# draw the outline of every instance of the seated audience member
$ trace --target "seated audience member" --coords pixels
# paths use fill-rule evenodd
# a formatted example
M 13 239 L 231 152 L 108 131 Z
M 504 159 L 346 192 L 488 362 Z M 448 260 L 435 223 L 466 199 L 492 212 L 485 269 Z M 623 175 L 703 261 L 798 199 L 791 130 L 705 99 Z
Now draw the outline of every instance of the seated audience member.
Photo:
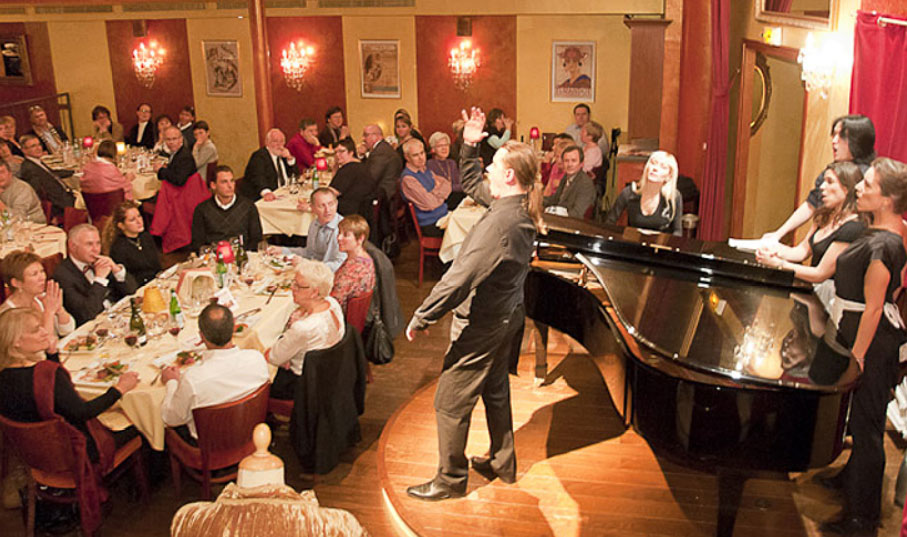
M 678 235 L 682 234 L 681 220 L 683 204 L 682 197 L 676 186 L 678 173 L 677 162 L 673 155 L 664 151 L 656 151 L 649 157 L 639 181 L 628 184 L 620 193 L 606 216 L 606 222 L 614 225 L 626 210 L 629 226 L 653 230 Z
M 512 132 L 511 131 L 514 121 L 510 118 L 506 117 L 501 109 L 495 108 L 489 111 L 486 121 L 485 130 L 489 135 L 480 143 L 480 154 L 484 164 L 487 166 L 491 164 L 495 152 L 507 141 L 511 139 Z
M 426 158 L 424 146 L 419 140 L 411 139 L 404 144 L 404 151 L 407 161 L 401 176 L 402 181 L 401 190 L 404 198 L 413 203 L 419 225 L 423 235 L 433 237 L 442 237 L 444 232 L 435 225 L 437 221 L 448 213 L 446 201 L 451 191 L 451 185 L 449 180 L 443 177 L 434 175 L 431 171 L 426 168 Z
M 564 173 L 562 156 L 565 149 L 571 145 L 575 145 L 571 137 L 565 133 L 559 133 L 554 139 L 551 151 L 547 152 L 544 160 L 541 164 L 541 171 L 542 181 L 545 186 L 543 195 L 548 196 L 552 195 L 556 192 Z
M 0 159 L 7 164 L 9 169 L 14 175 L 18 176 L 20 172 L 21 166 L 24 160 L 24 157 L 13 154 L 9 145 L 0 142 Z
M 574 122 L 567 126 L 563 131 L 569 135 L 575 144 L 582 147 L 584 143 L 582 139 L 582 127 L 591 122 L 591 112 L 588 105 L 581 103 L 575 106 L 573 110 Z M 609 154 L 610 146 L 610 141 L 607 137 L 601 136 L 598 142 L 599 147 L 603 155 Z
M 107 253 L 115 263 L 121 264 L 126 269 L 127 273 L 132 275 L 139 286 L 143 285 L 155 278 L 162 269 L 158 250 L 153 238 L 144 228 L 144 222 L 137 203 L 128 201 L 117 206 L 111 217 L 107 222 L 103 231 L 102 246 L 102 252 Z
M 340 251 L 337 239 L 339 232 L 339 223 L 342 219 L 341 215 L 337 213 L 337 196 L 330 187 L 321 187 L 312 193 L 309 204 L 302 203 L 301 209 L 305 210 L 310 208 L 315 217 L 308 230 L 306 248 L 279 248 L 273 247 L 272 253 L 294 254 L 306 259 L 317 260 L 329 267 L 332 272 L 337 270 L 346 258 L 346 254 Z
M 368 238 L 370 231 L 368 224 L 364 218 L 358 215 L 352 215 L 344 218 L 339 224 L 339 231 L 338 240 L 340 251 L 346 254 L 347 258 L 335 273 L 333 287 L 329 294 L 338 301 L 345 316 L 347 311 L 347 307 L 350 299 L 361 296 L 375 289 L 376 275 L 374 262 L 364 248 L 364 243 Z
M 150 149 L 154 147 L 157 138 L 156 125 L 151 121 L 152 115 L 152 108 L 150 104 L 146 103 L 142 103 L 136 108 L 137 123 L 130 130 L 124 140 L 128 145 Z
M 308 118 L 303 118 L 299 124 L 299 130 L 290 140 L 286 146 L 295 159 L 297 164 L 300 169 L 312 168 L 315 164 L 315 153 L 321 149 L 318 134 L 318 129 L 317 124 L 314 119 Z
M 184 137 L 185 146 L 190 148 L 194 147 L 196 139 L 194 133 L 196 122 L 195 110 L 194 107 L 187 105 L 180 110 L 176 127 L 180 129 Z
M 560 207 L 566 210 L 567 216 L 583 220 L 587 211 L 595 202 L 596 191 L 592 179 L 582 170 L 583 154 L 582 149 L 574 145 L 568 147 L 563 151 L 562 158 L 564 169 L 564 175 L 553 195 L 544 197 L 544 207 Z
M 401 161 L 405 161 L 405 156 L 403 148 L 404 144 L 411 139 L 416 139 L 422 143 L 423 149 L 427 151 L 424 139 L 420 133 L 415 128 L 409 114 L 405 110 L 399 109 L 395 115 L 395 133 L 397 140 L 396 149 Z
M 0 160 L 0 211 L 6 209 L 16 214 L 23 215 L 25 219 L 31 222 L 42 224 L 47 222 L 39 199 L 33 188 L 25 182 L 13 176 L 6 162 Z
M 162 114 L 156 118 L 155 123 L 156 129 L 155 131 L 157 136 L 153 148 L 153 152 L 166 156 L 170 154 L 170 153 L 164 140 L 164 130 L 174 125 L 168 114 Z
M 41 314 L 44 327 L 56 337 L 63 337 L 71 333 L 75 328 L 75 321 L 63 306 L 63 294 L 57 282 L 48 279 L 40 258 L 37 254 L 27 251 L 16 251 L 7 255 L 2 262 L 3 279 L 13 291 L 0 306 L 0 312 L 19 307 L 32 309 Z
M 180 373 L 179 367 L 172 365 L 164 368 L 161 375 L 167 389 L 161 406 L 163 422 L 169 427 L 173 427 L 182 438 L 192 445 L 196 445 L 198 437 L 192 411 L 196 409 L 236 401 L 254 392 L 269 380 L 268 366 L 262 354 L 256 350 L 238 348 L 233 344 L 234 318 L 230 309 L 218 304 L 209 304 L 200 313 L 198 323 L 201 340 L 206 348 L 199 364 Z
M 364 127 L 362 137 L 369 152 L 366 164 L 373 179 L 377 184 L 379 196 L 385 200 L 391 200 L 397 192 L 402 168 L 402 158 L 395 152 L 393 147 L 385 140 L 381 127 L 373 123 Z
M 155 163 L 154 168 L 160 180 L 169 182 L 175 186 L 183 186 L 196 171 L 196 167 L 191 148 L 186 146 L 184 138 L 180 130 L 173 125 L 164 129 L 163 136 L 169 155 L 167 163 Z
M 262 230 L 258 210 L 253 202 L 235 193 L 235 179 L 231 168 L 225 165 L 217 166 L 214 176 L 208 182 L 208 187 L 212 190 L 213 196 L 199 204 L 194 210 L 192 224 L 192 247 L 196 252 L 202 246 L 235 237 L 241 237 L 247 250 L 254 250 L 262 237 Z
M 133 293 L 137 287 L 133 276 L 129 274 L 124 266 L 117 264 L 109 257 L 101 255 L 101 244 L 99 234 L 96 228 L 90 224 L 79 224 L 69 231 L 67 244 L 69 255 L 58 266 L 53 275 L 63 291 L 64 306 L 75 318 L 77 327 L 95 317 L 108 306 L 123 297 Z
M 306 352 L 333 347 L 343 338 L 345 331 L 343 312 L 338 302 L 329 295 L 333 286 L 333 274 L 330 268 L 321 262 L 304 259 L 297 266 L 292 291 L 297 308 L 291 315 L 284 331 L 265 356 L 272 365 L 282 366 L 288 364 L 288 368 L 280 367 L 271 387 L 270 397 L 277 399 L 293 400 L 298 377 L 302 375 Z
M 798 278 L 815 283 L 820 283 L 833 275 L 838 257 L 850 244 L 862 236 L 866 228 L 866 221 L 856 213 L 856 186 L 863 178 L 858 166 L 852 162 L 842 161 L 829 164 L 824 173 L 824 181 L 820 188 L 822 193 L 821 204 L 813 215 L 813 223 L 806 237 L 795 248 L 775 243 L 759 249 L 755 254 L 758 262 L 777 268 L 793 271 Z M 809 257 L 810 261 L 809 265 L 800 264 Z
M 33 129 L 27 134 L 32 134 L 38 138 L 43 149 L 49 153 L 59 153 L 63 148 L 65 142 L 69 140 L 63 129 L 58 129 L 51 124 L 44 109 L 40 105 L 29 106 L 30 122 Z
M 194 124 L 194 136 L 195 142 L 192 146 L 192 153 L 196 166 L 196 170 L 204 181 L 207 183 L 207 168 L 208 164 L 218 161 L 218 153 L 215 145 L 209 136 L 209 126 L 206 121 L 199 121 Z
M 44 153 L 40 140 L 35 135 L 25 135 L 19 140 L 26 157 L 20 169 L 20 177 L 32 187 L 40 199 L 46 200 L 51 203 L 53 216 L 61 218 L 66 207 L 73 207 L 76 199 L 70 187 L 63 182 L 61 178 L 70 176 L 73 172 L 59 172 L 51 169 L 42 162 L 41 157 Z
M 347 138 L 337 142 L 335 149 L 335 157 L 339 167 L 331 182 L 330 187 L 338 194 L 338 212 L 344 216 L 358 214 L 368 218 L 372 218 L 372 202 L 376 196 L 376 184 L 366 165 L 356 158 L 355 146 L 351 139 Z
M 25 157 L 17 140 L 16 129 L 16 120 L 11 116 L 8 115 L 0 117 L 0 145 L 6 145 L 12 154 L 21 157 Z
M 116 144 L 110 140 L 104 140 L 98 146 L 96 158 L 84 165 L 83 175 L 80 179 L 82 193 L 105 193 L 122 189 L 125 199 L 131 200 L 133 196 L 133 187 L 132 182 L 136 176 L 131 171 L 124 175 L 118 168 L 115 162 L 117 155 Z
M 246 167 L 242 185 L 243 195 L 254 202 L 260 199 L 271 201 L 277 198 L 272 191 L 277 189 L 279 184 L 285 184 L 288 178 L 299 173 L 295 157 L 290 152 L 286 146 L 286 139 L 284 133 L 278 129 L 271 129 L 266 136 L 266 145 L 252 154 Z
M 329 108 L 325 115 L 325 127 L 318 136 L 319 144 L 324 147 L 334 148 L 341 140 L 347 139 L 352 140 L 348 126 L 344 124 L 344 115 L 342 109 L 338 106 Z
M 426 164 L 427 168 L 436 176 L 441 176 L 449 180 L 451 184 L 451 193 L 448 198 L 448 208 L 455 208 L 465 196 L 460 180 L 459 169 L 459 163 L 450 156 L 451 142 L 450 137 L 445 133 L 439 131 L 432 134 L 429 139 L 429 144 L 431 148 L 431 157 Z
M 603 134 L 603 130 L 601 126 L 595 122 L 591 121 L 584 125 L 581 131 L 582 146 L 584 154 L 583 170 L 591 174 L 595 168 L 601 167 L 603 163 L 603 155 L 598 143 Z
M 122 431 L 113 432 L 100 425 L 89 428 L 88 422 L 113 406 L 125 394 L 139 383 L 138 373 L 130 371 L 120 376 L 116 384 L 100 395 L 90 400 L 84 400 L 74 387 L 68 371 L 60 365 L 55 354 L 45 356 L 45 349 L 50 348 L 52 335 L 44 326 L 41 314 L 30 308 L 14 308 L 0 314 L 0 414 L 11 420 L 29 423 L 43 421 L 58 416 L 85 436 L 87 457 L 94 463 L 112 460 L 113 452 L 98 453 L 106 446 L 119 447 L 139 434 L 133 425 Z M 42 394 L 41 403 L 36 399 L 35 394 Z M 50 408 L 42 408 L 50 398 Z M 112 443 L 97 435 L 113 439 Z
M 123 126 L 119 123 L 112 121 L 110 110 L 102 105 L 98 105 L 93 108 L 92 113 L 92 137 L 95 141 L 110 140 L 114 142 L 120 142 L 124 141 L 124 137 Z

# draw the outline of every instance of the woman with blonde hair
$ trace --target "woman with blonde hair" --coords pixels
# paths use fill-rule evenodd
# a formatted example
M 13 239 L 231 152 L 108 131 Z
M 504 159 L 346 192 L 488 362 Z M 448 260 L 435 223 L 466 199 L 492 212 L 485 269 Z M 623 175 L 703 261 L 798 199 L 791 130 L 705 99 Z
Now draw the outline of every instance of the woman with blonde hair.
M 3 279 L 14 290 L 0 306 L 0 312 L 16 308 L 27 308 L 38 312 L 42 317 L 44 327 L 49 333 L 61 338 L 75 330 L 75 319 L 63 308 L 63 293 L 56 281 L 48 279 L 40 258 L 37 254 L 27 251 L 14 251 L 4 258 L 2 264 Z M 54 352 L 56 348 L 56 338 L 51 338 L 49 351 Z
M 137 203 L 132 201 L 126 201 L 117 206 L 105 226 L 102 237 L 102 251 L 107 253 L 115 262 L 123 265 L 129 274 L 132 274 L 139 286 L 143 285 L 154 278 L 162 269 L 158 250 L 152 237 L 144 228 L 144 222 Z
M 649 157 L 639 181 L 627 185 L 620 193 L 606 216 L 606 224 L 616 224 L 621 215 L 626 211 L 629 226 L 678 235 L 682 234 L 681 220 L 683 204 L 681 193 L 677 189 L 678 168 L 676 158 L 670 153 L 663 151 L 656 151 Z

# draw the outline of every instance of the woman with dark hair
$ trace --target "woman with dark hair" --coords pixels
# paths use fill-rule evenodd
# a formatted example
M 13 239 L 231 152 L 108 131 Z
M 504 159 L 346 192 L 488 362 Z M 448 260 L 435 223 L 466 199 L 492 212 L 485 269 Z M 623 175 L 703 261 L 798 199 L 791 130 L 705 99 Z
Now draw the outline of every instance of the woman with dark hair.
M 95 141 L 106 140 L 111 140 L 114 142 L 120 142 L 124 141 L 124 130 L 121 124 L 112 121 L 110 110 L 104 106 L 100 105 L 94 107 L 91 113 L 93 122 L 92 131 L 92 137 Z
M 335 157 L 340 167 L 331 181 L 330 188 L 334 190 L 338 198 L 338 213 L 344 216 L 358 214 L 369 220 L 373 219 L 372 208 L 372 202 L 376 195 L 376 184 L 368 170 L 366 165 L 356 158 L 355 146 L 351 138 L 346 138 L 338 142 L 335 148 Z
M 338 106 L 333 106 L 326 111 L 325 116 L 325 127 L 318 135 L 320 146 L 333 148 L 342 140 L 351 138 L 348 126 L 344 124 L 344 117 L 343 110 Z
M 396 148 L 402 163 L 406 162 L 405 156 L 403 150 L 404 143 L 410 139 L 414 138 L 420 140 L 424 148 L 425 144 L 424 138 L 415 128 L 409 114 L 404 109 L 399 109 L 395 114 L 395 118 L 394 122 L 395 128 L 395 134 L 398 140 Z
M 801 279 L 815 283 L 821 282 L 832 276 L 838 256 L 853 242 L 863 234 L 866 226 L 865 218 L 859 218 L 856 209 L 856 186 L 862 179 L 862 174 L 856 163 L 843 161 L 830 163 L 824 172 L 824 180 L 820 188 L 822 193 L 821 205 L 813 214 L 813 223 L 806 237 L 795 247 L 776 245 L 758 250 L 755 258 L 761 263 L 777 268 L 794 271 L 795 275 Z M 811 259 L 809 265 L 800 264 L 808 257 Z
M 874 145 L 875 139 L 875 132 L 873 123 L 868 117 L 861 115 L 847 115 L 835 118 L 831 130 L 833 157 L 834 162 L 851 161 L 858 165 L 863 174 L 875 157 Z M 811 218 L 816 209 L 821 205 L 821 186 L 824 181 L 824 171 L 816 178 L 814 187 L 810 192 L 807 198 L 777 230 L 764 234 L 762 238 L 777 242 L 789 232 L 794 231 Z
M 486 166 L 490 164 L 496 151 L 507 141 L 511 139 L 511 129 L 514 123 L 513 119 L 506 117 L 501 109 L 495 108 L 488 112 L 485 128 L 485 132 L 489 134 L 483 141 L 480 147 L 480 155 Z
M 893 302 L 895 291 L 901 286 L 901 275 L 907 256 L 903 244 L 901 215 L 907 208 L 907 165 L 887 158 L 879 158 L 874 160 L 857 187 L 857 211 L 871 213 L 873 223 L 868 231 L 839 255 L 834 275 L 835 297 L 830 314 L 838 327 L 836 338 L 838 343 L 849 349 L 863 373 L 852 399 L 848 426 L 853 438 L 853 448 L 844 470 L 824 484 L 842 487 L 845 499 L 844 509 L 839 519 L 822 524 L 821 531 L 847 535 L 875 535 L 879 522 L 885 461 L 883 441 L 890 392 L 898 380 L 899 349 L 907 339 L 903 322 Z
M 131 200 L 133 196 L 132 191 L 133 187 L 132 182 L 135 177 L 133 172 L 129 172 L 125 175 L 120 171 L 115 163 L 117 152 L 116 144 L 110 140 L 104 140 L 99 144 L 96 158 L 85 165 L 83 169 L 83 175 L 80 179 L 81 191 L 87 193 L 105 193 L 123 189 L 125 199 Z
M 144 228 L 144 222 L 139 211 L 139 205 L 133 202 L 124 202 L 116 208 L 111 218 L 107 222 L 103 231 L 102 242 L 102 251 L 107 252 L 115 262 L 123 265 L 129 274 L 132 274 L 139 286 L 143 285 L 154 278 L 161 270 L 161 265 L 158 250 L 151 235 Z
M 209 137 L 209 126 L 206 121 L 201 120 L 194 123 L 194 135 L 195 143 L 192 147 L 192 152 L 198 172 L 207 185 L 207 167 L 209 163 L 217 162 L 219 157 L 216 147 Z

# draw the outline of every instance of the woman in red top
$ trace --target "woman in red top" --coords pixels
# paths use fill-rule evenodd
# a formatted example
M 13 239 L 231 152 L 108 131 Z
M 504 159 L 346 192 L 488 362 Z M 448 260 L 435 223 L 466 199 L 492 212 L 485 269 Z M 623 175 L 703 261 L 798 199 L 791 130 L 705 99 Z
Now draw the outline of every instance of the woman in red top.
M 345 217 L 339 224 L 338 244 L 340 250 L 347 255 L 346 259 L 336 272 L 334 276 L 334 282 L 331 294 L 340 304 L 345 316 L 350 299 L 372 292 L 375 286 L 376 278 L 374 262 L 365 250 L 363 246 L 369 235 L 370 229 L 367 222 L 362 216 L 356 214 Z
M 131 171 L 124 175 L 117 167 L 115 161 L 117 154 L 116 143 L 110 140 L 104 140 L 99 144 L 96 159 L 86 164 L 83 170 L 84 174 L 80 180 L 82 193 L 105 193 L 122 189 L 126 200 L 133 199 L 132 182 L 136 176 Z

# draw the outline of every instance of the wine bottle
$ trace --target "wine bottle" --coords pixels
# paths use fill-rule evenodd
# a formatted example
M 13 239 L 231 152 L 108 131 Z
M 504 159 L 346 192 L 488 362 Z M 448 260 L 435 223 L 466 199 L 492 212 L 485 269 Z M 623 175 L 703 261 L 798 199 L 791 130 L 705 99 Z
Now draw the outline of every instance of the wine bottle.
M 171 296 L 169 308 L 170 314 L 172 319 L 181 330 L 184 326 L 184 317 L 180 307 L 178 298 L 175 290 L 171 289 Z
M 237 242 L 235 250 L 235 262 L 237 269 L 237 273 L 241 275 L 243 267 L 245 266 L 248 261 L 248 255 L 245 251 L 243 241 L 243 237 L 240 235 Z
M 145 325 L 139 311 L 137 298 L 133 298 L 131 301 L 131 314 L 129 326 L 131 331 L 135 333 L 137 337 L 137 345 L 140 346 L 147 344 L 147 338 Z
M 217 284 L 219 288 L 224 288 L 226 284 L 227 270 L 226 264 L 224 261 L 223 253 L 219 251 L 217 254 L 217 262 L 215 270 Z

